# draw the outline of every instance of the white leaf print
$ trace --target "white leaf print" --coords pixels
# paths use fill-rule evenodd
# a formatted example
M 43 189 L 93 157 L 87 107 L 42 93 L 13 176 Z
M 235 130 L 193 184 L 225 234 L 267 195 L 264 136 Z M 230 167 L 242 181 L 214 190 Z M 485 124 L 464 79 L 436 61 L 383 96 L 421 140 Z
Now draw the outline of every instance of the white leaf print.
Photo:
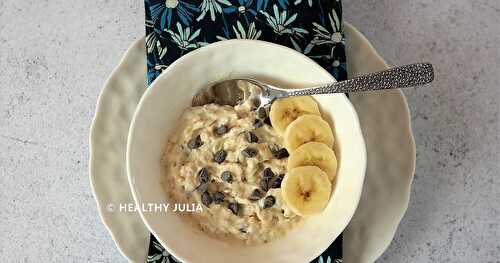
M 241 33 L 241 38 L 246 39 L 246 34 L 244 29 L 242 25 L 238 20 L 237 22 L 237 26 Z
M 199 29 L 195 31 L 188 40 L 188 41 L 192 41 L 193 40 L 197 37 L 198 37 L 201 31 L 201 29 Z
M 223 12 L 221 4 L 225 5 L 226 6 L 231 6 L 231 3 L 227 0 L 203 0 L 200 6 L 201 13 L 196 20 L 201 21 L 205 17 L 207 13 L 210 13 L 210 19 L 213 21 L 217 20 L 216 19 L 216 15 L 217 13 L 221 13 Z
M 293 38 L 290 38 L 291 42 L 294 47 L 294 49 L 298 51 L 298 52 L 302 52 L 301 48 L 300 47 Z
M 181 24 L 177 21 L 176 27 L 178 32 L 177 33 L 169 29 L 165 31 L 170 34 L 171 38 L 176 45 L 182 50 L 186 50 L 193 49 L 199 47 L 199 43 L 190 43 L 198 37 L 201 31 L 201 29 L 197 29 L 191 36 L 191 31 L 189 28 L 183 29 Z
M 290 24 L 296 20 L 297 16 L 297 14 L 295 14 L 291 16 L 286 22 L 285 24 L 284 22 L 284 26 L 286 26 Z
M 273 5 L 274 17 L 264 11 L 260 11 L 266 18 L 267 24 L 272 28 L 274 33 L 281 35 L 287 34 L 298 37 L 302 37 L 302 34 L 308 34 L 308 31 L 304 29 L 296 27 L 291 27 L 291 24 L 297 19 L 297 14 L 294 14 L 287 18 L 288 14 L 285 10 L 280 15 L 277 5 Z
M 176 26 L 179 33 L 180 39 L 184 39 L 184 35 L 181 24 L 179 23 L 177 23 Z

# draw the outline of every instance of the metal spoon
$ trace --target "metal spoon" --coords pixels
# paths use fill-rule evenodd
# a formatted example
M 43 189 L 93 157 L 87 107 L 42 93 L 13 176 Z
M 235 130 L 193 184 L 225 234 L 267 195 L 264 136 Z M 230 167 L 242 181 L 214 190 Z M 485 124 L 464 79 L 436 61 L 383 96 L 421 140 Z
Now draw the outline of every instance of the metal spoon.
M 275 100 L 293 96 L 301 96 L 322 94 L 345 93 L 380 90 L 387 89 L 394 89 L 412 87 L 423 85 L 432 82 L 434 78 L 433 66 L 428 63 L 418 63 L 396 67 L 386 70 L 361 76 L 347 80 L 323 85 L 315 87 L 298 89 L 285 89 L 273 86 L 263 82 L 252 79 L 236 79 L 224 80 L 199 91 L 194 97 L 192 103 L 193 106 L 199 106 L 211 103 L 215 103 L 221 105 L 229 105 L 234 106 L 240 104 L 245 98 L 245 91 L 238 86 L 237 81 L 248 82 L 259 87 L 261 92 L 256 95 L 259 102 L 259 108 L 268 106 Z

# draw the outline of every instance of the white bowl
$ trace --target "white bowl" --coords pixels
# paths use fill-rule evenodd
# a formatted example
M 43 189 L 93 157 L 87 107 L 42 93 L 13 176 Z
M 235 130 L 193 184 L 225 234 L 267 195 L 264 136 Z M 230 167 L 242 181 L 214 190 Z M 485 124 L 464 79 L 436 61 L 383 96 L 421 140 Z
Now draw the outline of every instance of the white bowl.
M 141 99 L 135 113 L 129 132 L 127 150 L 127 171 L 132 192 L 137 206 L 141 207 L 145 204 L 160 204 L 169 202 L 161 183 L 163 174 L 160 162 L 163 147 L 169 135 L 174 129 L 181 113 L 188 107 L 194 94 L 200 89 L 211 83 L 225 79 L 247 77 L 258 79 L 282 87 L 297 88 L 335 81 L 329 73 L 307 57 L 291 49 L 267 42 L 248 40 L 229 40 L 215 43 L 191 52 L 179 59 L 165 70 L 150 86 Z M 334 149 L 339 159 L 338 171 L 330 203 L 321 214 L 306 219 L 303 223 L 278 240 L 260 246 L 247 246 L 230 244 L 210 238 L 184 222 L 181 217 L 173 213 L 140 211 L 141 217 L 148 228 L 168 251 L 184 262 L 204 262 L 208 263 L 233 262 L 269 262 L 308 262 L 318 256 L 331 244 L 347 225 L 354 213 L 360 198 L 366 166 L 366 152 L 361 130 L 355 110 L 344 94 L 318 96 L 315 97 L 320 106 L 323 116 L 333 127 L 336 140 Z

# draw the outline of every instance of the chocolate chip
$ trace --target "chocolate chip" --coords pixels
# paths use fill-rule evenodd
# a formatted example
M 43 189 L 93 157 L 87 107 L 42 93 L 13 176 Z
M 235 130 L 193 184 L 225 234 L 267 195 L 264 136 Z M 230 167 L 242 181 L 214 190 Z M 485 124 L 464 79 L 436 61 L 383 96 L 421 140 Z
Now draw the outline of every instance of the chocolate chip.
M 220 126 L 215 129 L 215 133 L 218 135 L 222 135 L 227 133 L 229 130 L 229 129 L 226 125 L 222 125 Z
M 258 118 L 263 119 L 265 119 L 267 117 L 267 113 L 265 108 L 259 108 L 257 112 L 257 114 Z
M 209 180 L 209 173 L 207 169 L 207 168 L 203 167 L 205 168 L 200 169 L 198 173 L 198 178 L 201 184 L 202 183 L 207 183 Z
M 255 119 L 254 123 L 254 127 L 257 128 L 259 128 L 263 126 L 264 125 L 263 121 L 259 120 L 260 119 Z
M 263 172 L 263 178 L 269 180 L 271 180 L 275 175 L 271 168 L 267 167 L 269 168 L 265 168 Z
M 282 181 L 284 177 L 284 174 L 280 174 L 280 176 L 279 174 L 271 184 L 271 188 L 280 188 L 281 186 Z
M 213 200 L 215 204 L 219 204 L 223 202 L 225 197 L 224 193 L 223 193 L 219 191 L 218 191 L 213 194 Z
M 263 209 L 266 209 L 272 207 L 276 202 L 276 201 L 275 197 L 270 195 L 271 196 L 267 196 L 264 200 Z
M 260 140 L 259 139 L 253 132 L 250 131 L 245 134 L 246 140 L 250 143 L 256 143 Z
M 257 201 L 261 199 L 263 195 L 263 193 L 258 189 L 256 189 L 253 191 L 252 192 L 248 198 L 251 201 Z
M 224 182 L 231 183 L 232 183 L 233 179 L 232 175 L 230 171 L 225 171 L 221 173 L 221 178 Z
M 270 126 L 272 126 L 271 122 L 269 117 L 268 117 L 264 119 L 264 123 Z
M 206 191 L 201 194 L 201 199 L 202 203 L 206 206 L 209 207 L 213 200 L 212 199 L 212 198 L 208 192 L 209 191 Z
M 214 154 L 214 159 L 213 157 L 214 162 L 215 162 L 219 164 L 220 164 L 225 161 L 227 154 L 228 153 L 224 150 L 220 150 Z
M 197 191 L 201 193 L 206 192 L 208 189 L 208 185 L 210 184 L 201 182 L 199 186 L 197 188 L 196 186 L 196 191 Z
M 256 156 L 257 154 L 257 150 L 253 148 L 248 147 L 243 150 L 242 151 L 242 155 L 247 158 L 251 158 Z
M 240 204 L 236 203 L 229 203 L 228 205 L 228 209 L 232 211 L 231 212 L 235 215 L 238 215 L 240 208 Z
M 273 152 L 273 156 L 278 159 L 281 159 L 289 157 L 289 154 L 287 150 L 285 149 L 287 148 L 282 148 L 278 150 Z
M 197 136 L 188 141 L 187 145 L 189 149 L 194 149 L 198 148 L 203 145 L 203 141 L 202 143 L 200 135 L 197 135 Z
M 260 189 L 262 189 L 262 191 L 267 192 L 269 190 L 270 180 L 271 179 L 262 179 L 259 183 Z

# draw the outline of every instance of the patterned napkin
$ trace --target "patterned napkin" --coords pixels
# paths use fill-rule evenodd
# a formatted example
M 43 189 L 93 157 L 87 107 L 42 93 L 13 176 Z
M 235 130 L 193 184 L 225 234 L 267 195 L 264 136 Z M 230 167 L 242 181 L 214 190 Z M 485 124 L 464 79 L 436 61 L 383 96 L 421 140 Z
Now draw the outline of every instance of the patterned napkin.
M 257 39 L 277 43 L 295 49 L 311 58 L 327 70 L 338 80 L 343 80 L 347 79 L 345 49 L 345 41 L 343 33 L 342 14 L 342 8 L 340 0 L 145 0 L 146 25 L 147 73 L 148 84 L 152 83 L 155 78 L 174 61 L 183 55 L 193 50 L 213 42 L 236 38 L 241 39 Z M 147 262 L 180 262 L 168 253 L 160 244 L 152 234 L 151 236 Z M 319 257 L 312 261 L 316 263 L 335 263 L 342 262 L 342 235 L 340 235 L 332 245 Z

